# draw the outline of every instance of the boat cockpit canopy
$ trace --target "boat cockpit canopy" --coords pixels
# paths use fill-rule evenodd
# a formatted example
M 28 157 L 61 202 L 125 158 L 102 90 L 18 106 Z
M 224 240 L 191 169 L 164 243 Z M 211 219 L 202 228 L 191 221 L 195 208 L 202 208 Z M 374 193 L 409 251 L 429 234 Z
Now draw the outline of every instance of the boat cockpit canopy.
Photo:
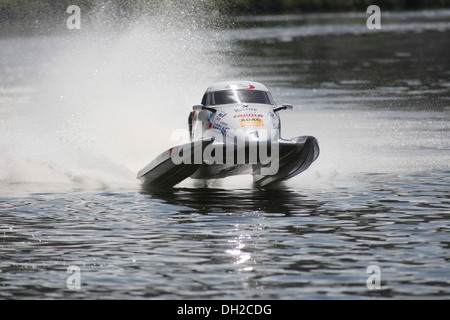
M 202 103 L 205 106 L 210 106 L 227 104 L 242 103 L 242 104 L 251 103 L 275 105 L 270 93 L 266 91 L 254 90 L 224 90 L 222 91 L 208 92 L 203 96 Z

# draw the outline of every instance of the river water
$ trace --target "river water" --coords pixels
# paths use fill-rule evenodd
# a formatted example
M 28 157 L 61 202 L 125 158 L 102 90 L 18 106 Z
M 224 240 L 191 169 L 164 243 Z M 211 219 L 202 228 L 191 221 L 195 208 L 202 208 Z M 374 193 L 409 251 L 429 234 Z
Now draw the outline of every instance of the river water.
M 439 11 L 382 13 L 381 30 L 368 30 L 365 13 L 238 17 L 229 19 L 226 27 L 198 27 L 194 24 L 180 24 L 182 13 L 142 17 L 120 28 L 82 26 L 82 30 L 62 30 L 25 35 L 3 33 L 0 43 L 0 299 L 372 299 L 383 298 L 406 299 L 450 298 L 450 63 L 450 10 Z M 294 110 L 281 112 L 284 138 L 313 134 L 318 140 L 322 151 L 318 159 L 307 171 L 273 190 L 252 189 L 249 177 L 235 177 L 212 183 L 207 189 L 187 180 L 169 191 L 145 192 L 135 178 L 135 173 L 162 151 L 177 143 L 173 133 L 187 129 L 187 115 L 211 83 L 228 79 L 252 79 L 267 85 L 278 103 L 293 103 Z M 375 274 L 368 272 L 375 265 Z

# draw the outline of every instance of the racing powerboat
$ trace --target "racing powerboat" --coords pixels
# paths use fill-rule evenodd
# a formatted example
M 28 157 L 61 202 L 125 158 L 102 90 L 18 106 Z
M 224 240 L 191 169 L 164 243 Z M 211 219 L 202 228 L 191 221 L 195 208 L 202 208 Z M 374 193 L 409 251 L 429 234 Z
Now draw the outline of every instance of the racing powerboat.
M 200 105 L 194 105 L 188 119 L 190 142 L 172 147 L 161 154 L 136 174 L 145 189 L 160 189 L 172 187 L 189 177 L 193 179 L 218 179 L 230 176 L 249 174 L 253 176 L 253 186 L 259 188 L 268 188 L 293 177 L 306 170 L 319 157 L 319 147 L 317 139 L 311 136 L 301 136 L 290 139 L 281 139 L 281 125 L 279 111 L 293 109 L 292 105 L 285 104 L 280 106 L 276 105 L 269 90 L 262 83 L 245 81 L 228 81 L 217 83 L 207 88 Z

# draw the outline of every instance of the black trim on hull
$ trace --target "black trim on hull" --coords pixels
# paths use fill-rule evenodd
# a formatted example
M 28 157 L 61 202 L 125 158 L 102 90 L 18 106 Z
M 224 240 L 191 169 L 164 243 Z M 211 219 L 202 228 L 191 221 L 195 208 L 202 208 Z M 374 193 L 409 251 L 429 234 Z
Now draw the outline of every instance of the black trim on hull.
M 212 179 L 223 178 L 229 176 L 243 174 L 253 174 L 253 187 L 260 188 L 269 188 L 276 185 L 280 182 L 291 178 L 306 170 L 318 158 L 320 150 L 317 139 L 311 136 L 303 136 L 288 140 L 280 140 L 279 145 L 279 158 L 271 161 L 278 161 L 278 171 L 272 175 L 260 175 L 261 169 L 273 164 L 263 166 L 259 161 L 259 157 L 257 163 L 248 163 L 249 158 L 247 153 L 245 159 L 247 164 L 194 164 L 194 154 L 191 152 L 191 164 L 182 163 L 177 165 L 172 161 L 171 154 L 171 149 L 163 153 L 153 162 L 138 177 L 143 183 L 143 188 L 150 190 L 170 188 L 189 177 L 196 179 Z M 201 143 L 202 156 L 205 149 L 214 140 L 211 139 L 195 142 L 195 144 Z M 180 150 L 187 149 L 194 150 L 194 143 L 180 146 Z
M 291 178 L 299 174 L 309 168 L 310 165 L 316 160 L 319 155 L 320 151 L 317 139 L 311 136 L 299 137 L 292 139 L 296 144 L 289 153 L 280 156 L 278 172 L 274 175 L 261 176 L 259 175 L 254 175 L 254 179 L 253 186 L 259 188 L 268 188 L 274 186 L 280 182 Z M 279 154 L 283 154 L 281 150 Z M 304 139 L 303 143 L 300 142 Z
M 194 164 L 195 156 L 195 144 L 202 143 L 200 150 L 203 151 L 205 147 L 213 142 L 213 139 L 207 139 L 205 140 L 179 146 L 180 150 L 186 149 L 190 149 L 191 155 L 190 164 L 180 163 L 182 164 L 175 164 L 171 156 L 172 149 L 167 150 L 161 154 L 141 172 L 138 173 L 138 177 L 142 182 L 143 188 L 151 190 L 160 189 L 165 189 L 170 188 L 189 177 L 197 171 L 201 164 Z

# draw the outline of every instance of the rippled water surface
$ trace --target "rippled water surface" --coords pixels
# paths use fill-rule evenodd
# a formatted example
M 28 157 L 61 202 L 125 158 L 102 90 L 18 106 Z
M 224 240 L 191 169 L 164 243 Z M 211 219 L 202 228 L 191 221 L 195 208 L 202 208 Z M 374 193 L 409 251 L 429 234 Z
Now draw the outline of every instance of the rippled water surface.
M 152 32 L 152 25 L 138 26 L 109 35 L 88 33 L 50 36 L 10 37 L 0 38 L 0 152 L 0 299 L 82 298 L 87 299 L 287 299 L 450 298 L 450 59 L 446 49 L 450 47 L 450 15 L 448 11 L 387 14 L 379 31 L 365 28 L 366 15 L 308 15 L 236 19 L 232 27 L 221 30 L 192 30 L 182 37 Z M 249 78 L 266 83 L 278 103 L 292 102 L 297 109 L 281 114 L 284 138 L 310 134 L 318 138 L 322 154 L 309 170 L 274 190 L 252 189 L 247 176 L 212 182 L 207 189 L 187 181 L 168 191 L 147 192 L 135 180 L 134 173 L 175 142 L 169 139 L 174 129 L 186 127 L 187 114 L 210 83 L 227 78 Z M 379 266 L 381 288 L 369 289 L 367 267 Z M 68 266 L 79 266 L 80 288 L 72 289 Z M 78 43 L 78 60 L 74 59 L 71 42 Z

